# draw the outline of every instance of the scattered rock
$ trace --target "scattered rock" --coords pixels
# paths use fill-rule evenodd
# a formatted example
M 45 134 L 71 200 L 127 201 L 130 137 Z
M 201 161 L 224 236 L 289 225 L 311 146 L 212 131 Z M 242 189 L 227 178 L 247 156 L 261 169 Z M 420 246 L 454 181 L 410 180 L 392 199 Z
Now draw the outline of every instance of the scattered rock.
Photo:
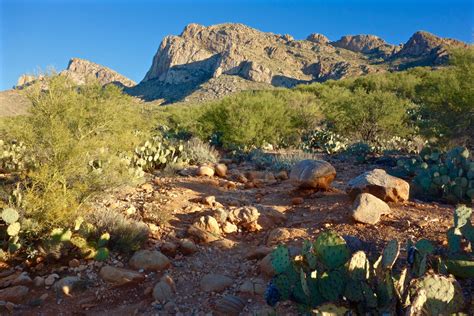
M 266 289 L 266 285 L 264 281 L 261 279 L 256 279 L 254 280 L 247 280 L 239 287 L 239 291 L 246 294 L 255 295 L 263 295 Z
M 276 179 L 283 181 L 288 179 L 289 178 L 288 175 L 287 171 L 283 170 L 278 173 L 277 173 L 275 177 L 276 177 Z
M 197 247 L 193 241 L 189 239 L 181 239 L 179 242 L 179 251 L 185 255 L 189 255 L 198 252 L 198 248 Z
M 169 284 L 163 281 L 160 281 L 154 286 L 153 291 L 153 298 L 161 303 L 165 303 L 171 299 L 173 295 L 172 290 Z
M 143 183 L 145 184 L 141 185 L 141 188 L 144 192 L 149 193 L 153 192 L 154 190 L 153 185 L 150 183 Z
M 245 258 L 249 260 L 253 260 L 257 259 L 258 260 L 263 258 L 267 255 L 272 252 L 273 248 L 265 246 L 260 246 L 251 250 L 246 254 Z
M 52 274 L 48 276 L 45 280 L 45 284 L 46 286 L 50 286 L 54 284 L 55 280 L 59 278 L 59 275 L 57 274 Z
M 215 196 L 207 196 L 202 199 L 202 203 L 204 204 L 212 207 L 216 203 Z
M 145 279 L 142 274 L 135 271 L 109 266 L 105 266 L 100 269 L 99 275 L 107 282 L 112 283 L 119 285 L 122 285 L 131 282 L 139 282 Z
M 17 304 L 21 303 L 26 299 L 29 292 L 29 288 L 25 286 L 21 285 L 16 285 L 18 286 L 14 286 L 3 289 L 0 290 L 0 301 L 6 301 L 11 302 Z
M 170 262 L 168 258 L 160 252 L 155 250 L 140 250 L 135 252 L 131 259 L 130 258 L 129 265 L 133 268 L 139 270 L 139 269 L 160 271 L 165 269 L 170 266 Z
M 387 202 L 401 202 L 409 200 L 409 194 L 410 188 L 409 183 L 399 178 L 387 174 L 385 170 L 381 169 L 374 169 L 374 170 L 366 172 L 349 181 L 346 190 L 349 195 L 353 200 L 361 193 L 369 193 Z
M 375 224 L 379 222 L 381 215 L 385 214 L 389 214 L 391 211 L 389 206 L 382 200 L 368 193 L 361 193 L 355 200 L 353 204 L 352 211 L 352 216 L 356 221 L 368 224 Z
M 260 262 L 259 266 L 260 270 L 261 273 L 269 277 L 271 277 L 275 275 L 276 273 L 273 267 L 272 262 L 271 253 L 270 253 L 264 257 Z
M 214 305 L 214 312 L 219 316 L 236 316 L 240 315 L 243 311 L 245 307 L 245 302 L 242 298 L 232 295 L 228 295 L 216 301 Z
M 45 283 L 45 279 L 44 278 L 40 276 L 36 276 L 33 280 L 34 286 L 37 287 L 43 287 Z
M 31 278 L 30 278 L 27 272 L 22 272 L 19 276 L 14 279 L 16 280 L 13 280 L 12 285 L 29 285 L 34 282 L 32 280 Z
M 188 232 L 190 235 L 196 237 L 200 241 L 205 243 L 214 241 L 220 239 L 220 230 L 219 225 L 217 221 L 214 217 L 206 215 L 208 216 L 201 216 L 198 221 L 189 227 Z
M 236 225 L 229 222 L 225 222 L 222 226 L 222 229 L 224 233 L 229 234 L 233 233 L 238 231 L 238 227 Z
M 201 279 L 200 284 L 201 289 L 206 292 L 221 292 L 232 285 L 233 284 L 233 280 L 232 279 L 228 277 L 223 275 L 210 273 L 206 275 Z
M 258 219 L 260 215 L 258 209 L 252 206 L 246 206 L 237 208 L 230 211 L 227 219 L 231 222 L 248 230 L 251 231 L 259 230 L 261 228 L 258 224 Z
M 227 166 L 224 164 L 220 163 L 215 166 L 215 173 L 220 177 L 226 177 L 227 173 Z
M 174 243 L 169 241 L 165 241 L 160 247 L 160 251 L 167 256 L 174 257 L 176 254 L 178 246 Z
M 211 245 L 222 249 L 230 249 L 234 248 L 236 243 L 233 241 L 226 238 L 223 238 L 212 242 Z
M 228 211 L 222 208 L 218 208 L 211 211 L 211 216 L 214 217 L 219 224 L 220 225 L 224 225 L 227 221 L 228 215 Z
M 303 160 L 297 163 L 292 169 L 290 175 L 290 180 L 296 185 L 302 188 L 321 189 L 326 190 L 330 188 L 330 186 L 336 175 L 336 171 L 334 167 L 329 163 L 325 161 L 321 160 L 313 160 L 309 159 L 307 160 Z
M 299 205 L 304 203 L 304 199 L 301 197 L 296 197 L 294 198 L 293 198 L 291 202 L 293 206 L 294 205 Z
M 55 292 L 59 294 L 62 293 L 69 296 L 73 289 L 77 288 L 79 285 L 83 283 L 81 279 L 81 278 L 74 276 L 68 276 L 58 280 L 54 285 Z
M 80 263 L 81 262 L 77 259 L 75 258 L 71 260 L 68 263 L 69 267 L 74 268 L 79 267 Z
M 200 166 L 197 170 L 196 172 L 197 176 L 202 176 L 213 177 L 214 175 L 214 169 L 208 166 Z

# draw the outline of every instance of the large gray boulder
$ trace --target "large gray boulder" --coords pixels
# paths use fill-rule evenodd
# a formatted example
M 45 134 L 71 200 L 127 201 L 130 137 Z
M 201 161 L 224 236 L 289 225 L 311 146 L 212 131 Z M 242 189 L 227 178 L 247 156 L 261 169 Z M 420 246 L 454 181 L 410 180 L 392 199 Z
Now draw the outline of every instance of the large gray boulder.
M 374 169 L 374 170 L 366 172 L 349 181 L 346 190 L 353 201 L 360 193 L 369 193 L 387 202 L 401 202 L 409 200 L 409 194 L 410 188 L 409 183 L 399 178 L 387 174 L 385 170 L 381 169 Z
M 336 175 L 336 171 L 334 167 L 329 163 L 325 161 L 321 160 L 313 160 L 309 159 L 307 160 L 303 160 L 297 163 L 292 169 L 290 175 L 290 180 L 296 185 L 302 188 L 322 189 L 327 190 L 330 186 Z
M 381 215 L 388 214 L 391 212 L 390 208 L 385 202 L 374 196 L 368 193 L 363 193 L 357 196 L 353 204 L 352 211 L 352 216 L 355 220 L 359 222 L 373 225 L 379 222 Z

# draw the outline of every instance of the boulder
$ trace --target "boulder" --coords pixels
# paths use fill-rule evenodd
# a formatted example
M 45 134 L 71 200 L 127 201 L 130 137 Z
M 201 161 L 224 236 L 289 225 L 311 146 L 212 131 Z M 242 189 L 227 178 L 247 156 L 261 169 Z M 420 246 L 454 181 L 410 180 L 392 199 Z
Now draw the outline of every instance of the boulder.
M 208 216 L 201 216 L 198 221 L 197 221 L 192 225 L 188 228 L 188 233 L 192 236 L 196 237 L 199 241 L 204 242 L 211 242 L 217 240 L 221 238 L 219 225 L 217 221 L 214 217 L 206 215 Z
M 162 303 L 168 301 L 172 298 L 173 295 L 171 286 L 166 282 L 164 281 L 160 281 L 154 286 L 153 291 L 153 298 L 157 301 L 161 302 Z
M 223 275 L 210 273 L 206 275 L 201 279 L 200 284 L 201 289 L 206 292 L 221 292 L 232 285 L 233 284 L 233 280 L 232 279 L 228 277 Z
M 137 282 L 141 281 L 145 278 L 142 274 L 135 271 L 115 267 L 111 266 L 103 266 L 99 272 L 99 274 L 104 281 L 118 285 L 122 285 L 131 282 Z
M 266 283 L 261 279 L 257 278 L 259 279 L 251 280 L 246 280 L 239 288 L 239 292 L 252 295 L 263 295 L 265 292 L 266 287 Z
M 245 206 L 243 207 L 237 208 L 230 211 L 228 215 L 228 220 L 233 223 L 246 229 L 252 231 L 259 230 L 259 226 L 257 222 L 259 218 L 260 213 L 256 207 L 250 206 Z
M 208 166 L 201 166 L 197 169 L 196 173 L 198 176 L 202 176 L 213 177 L 215 172 L 213 168 Z
M 11 302 L 17 304 L 22 303 L 27 297 L 29 290 L 29 288 L 25 286 L 21 285 L 16 285 L 18 286 L 14 286 L 3 289 L 0 290 L 0 301 L 4 301 Z
M 320 189 L 327 190 L 336 176 L 336 171 L 334 167 L 329 163 L 325 161 L 321 160 L 313 160 L 309 159 L 307 160 L 303 160 L 297 163 L 292 169 L 290 175 L 290 180 L 296 185 L 301 188 Z
M 197 247 L 193 241 L 189 239 L 181 239 L 179 242 L 179 249 L 182 254 L 187 255 L 189 255 L 198 252 L 198 248 Z
M 165 269 L 170 266 L 170 262 L 168 258 L 163 254 L 159 251 L 155 250 L 140 250 L 135 253 L 129 261 L 129 265 L 133 268 L 139 270 L 139 269 L 160 271 Z
M 226 177 L 227 171 L 228 170 L 226 165 L 224 164 L 216 164 L 215 168 L 215 172 L 217 176 L 222 177 Z
M 352 216 L 356 221 L 364 223 L 373 225 L 379 222 L 381 215 L 385 214 L 389 214 L 391 211 L 389 206 L 382 200 L 368 193 L 363 193 L 358 195 L 353 204 L 352 211 Z
M 374 169 L 374 170 L 366 172 L 349 181 L 346 190 L 349 195 L 353 200 L 361 193 L 369 193 L 387 202 L 401 202 L 409 200 L 409 194 L 410 188 L 409 183 L 399 178 L 387 174 L 385 170 L 381 169 Z

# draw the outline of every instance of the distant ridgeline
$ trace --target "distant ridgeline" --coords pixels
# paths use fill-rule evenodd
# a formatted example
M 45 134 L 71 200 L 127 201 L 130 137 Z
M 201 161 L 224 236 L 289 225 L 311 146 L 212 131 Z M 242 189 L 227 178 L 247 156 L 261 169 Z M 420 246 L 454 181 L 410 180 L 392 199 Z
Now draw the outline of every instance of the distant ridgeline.
M 349 35 L 333 42 L 323 35 L 314 33 L 309 35 L 305 40 L 295 40 L 291 35 L 280 35 L 262 32 L 241 24 L 221 24 L 207 27 L 196 24 L 189 24 L 179 36 L 168 36 L 164 38 L 153 59 L 151 67 L 141 82 L 136 84 L 131 80 L 108 68 L 82 59 L 72 58 L 66 70 L 59 72 L 81 85 L 90 76 L 97 78 L 103 85 L 112 83 L 123 87 L 125 92 L 148 101 L 155 101 L 161 103 L 170 103 L 180 101 L 200 101 L 218 98 L 231 93 L 246 90 L 268 89 L 274 87 L 291 87 L 300 84 L 333 80 L 379 72 L 403 70 L 411 67 L 422 66 L 436 66 L 447 64 L 449 47 L 468 47 L 465 43 L 453 39 L 441 38 L 426 32 L 416 32 L 405 44 L 393 45 L 374 35 Z M 16 88 L 20 89 L 41 78 L 25 75 L 18 80 Z

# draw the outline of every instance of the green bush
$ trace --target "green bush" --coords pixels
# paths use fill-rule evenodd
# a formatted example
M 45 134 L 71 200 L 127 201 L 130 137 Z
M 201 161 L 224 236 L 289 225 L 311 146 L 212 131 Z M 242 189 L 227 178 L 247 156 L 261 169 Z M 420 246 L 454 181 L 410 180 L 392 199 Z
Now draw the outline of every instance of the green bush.
M 461 145 L 474 146 L 474 47 L 464 49 L 453 51 L 452 67 L 436 71 L 430 72 L 417 87 L 417 101 L 420 105 L 419 113 L 420 117 L 419 121 L 422 133 L 427 137 L 431 137 L 440 142 L 443 146 Z
M 29 87 L 28 95 L 33 105 L 28 116 L 0 120 L 0 138 L 14 140 L 24 143 L 34 157 L 35 167 L 24 171 L 25 177 L 20 187 L 22 191 L 22 207 L 25 218 L 37 222 L 40 230 L 44 231 L 54 227 L 68 226 L 79 214 L 85 211 L 90 197 L 105 190 L 134 180 L 127 160 L 120 158 L 122 154 L 131 154 L 133 150 L 148 134 L 146 120 L 140 109 L 139 105 L 113 85 L 102 87 L 98 82 L 90 82 L 78 88 L 62 76 L 54 76 L 47 79 L 48 88 L 45 92 L 39 84 Z

